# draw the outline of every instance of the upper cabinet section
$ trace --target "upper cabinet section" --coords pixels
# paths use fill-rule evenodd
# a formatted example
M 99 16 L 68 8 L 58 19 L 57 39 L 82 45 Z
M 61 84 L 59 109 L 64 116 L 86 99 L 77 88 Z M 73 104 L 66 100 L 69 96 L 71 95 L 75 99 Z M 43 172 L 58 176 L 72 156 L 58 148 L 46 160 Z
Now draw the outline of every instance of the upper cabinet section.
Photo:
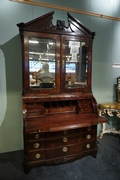
M 50 13 L 35 19 L 27 23 L 22 23 L 16 24 L 19 28 L 22 43 L 23 63 L 23 93 L 48 93 L 50 94 L 68 92 L 91 92 L 91 75 L 92 53 L 92 43 L 95 33 L 86 28 L 82 23 L 73 17 L 67 12 L 68 18 L 68 27 L 65 26 L 65 22 L 58 19 L 55 27 L 52 22 L 54 12 L 50 12 Z

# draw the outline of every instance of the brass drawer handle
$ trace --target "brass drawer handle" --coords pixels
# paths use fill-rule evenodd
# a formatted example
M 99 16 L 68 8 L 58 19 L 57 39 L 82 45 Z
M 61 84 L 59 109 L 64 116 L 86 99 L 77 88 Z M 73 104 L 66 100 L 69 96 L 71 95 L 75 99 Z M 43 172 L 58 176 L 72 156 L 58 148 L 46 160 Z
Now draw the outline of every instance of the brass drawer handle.
M 67 136 L 66 138 L 65 136 L 63 139 L 63 142 L 67 142 L 68 140 Z
M 40 147 L 40 144 L 38 143 L 34 143 L 33 147 L 36 149 Z
M 65 130 L 64 129 L 63 134 L 67 134 L 67 130 Z
M 39 134 L 35 134 L 35 139 L 39 139 L 40 135 Z
M 38 152 L 35 156 L 36 159 L 39 159 L 41 156 Z
M 92 128 L 91 127 L 87 127 L 87 130 L 90 131 L 91 131 Z
M 86 147 L 88 150 L 90 148 L 90 144 L 87 144 Z
M 68 148 L 67 147 L 63 147 L 63 152 L 67 152 Z
M 87 139 L 91 139 L 91 135 L 89 133 L 86 137 Z

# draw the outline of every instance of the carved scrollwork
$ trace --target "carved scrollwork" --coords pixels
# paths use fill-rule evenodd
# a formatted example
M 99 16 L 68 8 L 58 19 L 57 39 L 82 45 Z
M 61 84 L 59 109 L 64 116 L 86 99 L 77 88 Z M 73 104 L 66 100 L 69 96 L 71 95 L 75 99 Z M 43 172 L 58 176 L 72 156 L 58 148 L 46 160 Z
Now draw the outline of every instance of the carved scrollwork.
M 116 114 L 117 117 L 120 118 L 120 111 L 117 111 Z
M 65 21 L 59 20 L 57 20 L 57 30 L 64 30 L 65 28 Z
M 108 115 L 112 117 L 114 116 L 114 111 L 109 109 L 108 108 L 107 113 Z

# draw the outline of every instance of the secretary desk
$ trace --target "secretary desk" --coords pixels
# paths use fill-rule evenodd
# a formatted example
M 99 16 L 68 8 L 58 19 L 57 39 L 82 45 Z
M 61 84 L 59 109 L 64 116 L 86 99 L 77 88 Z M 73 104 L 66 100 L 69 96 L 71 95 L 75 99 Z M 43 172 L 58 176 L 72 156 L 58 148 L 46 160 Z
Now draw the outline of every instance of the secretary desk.
M 97 124 L 106 122 L 106 118 L 99 117 L 97 107 L 97 103 L 95 97 L 93 96 L 91 84 L 92 64 L 92 46 L 95 33 L 86 28 L 82 23 L 70 14 L 67 13 L 68 23 L 67 27 L 64 20 L 57 20 L 56 25 L 52 23 L 54 11 L 52 11 L 26 23 L 21 23 L 17 24 L 20 33 L 22 46 L 23 82 L 22 103 L 23 101 L 23 123 L 24 145 L 24 172 L 28 174 L 33 166 L 47 164 L 45 165 L 66 163 L 80 158 L 84 156 L 93 155 L 91 156 L 96 157 L 97 151 L 97 147 L 96 143 L 97 139 Z

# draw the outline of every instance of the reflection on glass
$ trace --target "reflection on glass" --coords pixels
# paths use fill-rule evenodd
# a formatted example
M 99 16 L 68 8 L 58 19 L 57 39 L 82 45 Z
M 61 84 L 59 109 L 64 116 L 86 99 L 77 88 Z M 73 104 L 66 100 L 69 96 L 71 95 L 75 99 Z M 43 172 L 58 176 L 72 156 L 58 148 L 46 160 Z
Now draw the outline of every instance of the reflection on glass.
M 88 57 L 87 46 L 86 42 L 72 41 L 66 41 L 66 61 L 65 65 L 66 75 L 65 79 L 66 81 L 66 88 L 74 88 L 78 87 L 79 88 L 88 86 L 87 85 L 87 65 Z
M 29 37 L 29 69 L 30 87 L 33 88 L 55 88 L 55 64 L 55 42 L 54 40 L 49 38 L 45 38 Z

